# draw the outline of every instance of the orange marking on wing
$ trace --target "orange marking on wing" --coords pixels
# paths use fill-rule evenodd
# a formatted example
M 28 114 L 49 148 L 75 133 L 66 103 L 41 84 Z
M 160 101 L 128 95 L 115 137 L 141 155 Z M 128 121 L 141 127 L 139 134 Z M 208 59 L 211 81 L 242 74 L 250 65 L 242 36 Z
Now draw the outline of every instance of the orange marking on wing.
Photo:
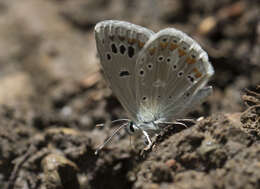
M 169 49 L 172 51 L 176 49 L 176 48 L 179 46 L 173 43 L 170 43 Z
M 195 69 L 194 67 L 193 72 L 195 72 L 195 77 L 198 78 L 202 76 L 201 72 L 199 72 L 199 71 L 196 67 Z
M 189 64 L 194 64 L 196 61 L 196 59 L 189 57 L 186 59 L 186 62 Z
M 144 43 L 140 41 L 138 41 L 138 45 L 140 49 L 141 48 L 144 46 Z
M 195 77 L 198 78 L 202 76 L 203 75 L 199 72 L 195 74 Z
M 154 47 L 152 48 L 151 49 L 150 47 L 149 52 L 151 56 L 154 55 L 154 54 L 156 50 L 156 48 Z
M 184 50 L 180 49 L 178 49 L 179 56 L 181 57 L 187 54 Z
M 163 43 L 164 42 L 160 42 L 160 46 L 162 50 L 166 48 L 168 44 L 167 42 Z
M 132 45 L 133 44 L 137 41 L 134 39 L 129 38 L 128 41 L 128 43 Z

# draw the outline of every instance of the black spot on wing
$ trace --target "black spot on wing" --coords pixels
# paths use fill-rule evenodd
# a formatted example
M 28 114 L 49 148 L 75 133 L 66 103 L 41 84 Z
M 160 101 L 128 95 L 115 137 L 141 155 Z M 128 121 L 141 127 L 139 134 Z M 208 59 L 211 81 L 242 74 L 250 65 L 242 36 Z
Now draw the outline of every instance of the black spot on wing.
M 119 77 L 123 77 L 128 76 L 131 74 L 127 71 L 121 71 L 119 75 L 121 76 Z
M 133 57 L 135 52 L 134 53 L 134 48 L 131 46 L 129 46 L 128 49 L 128 54 L 129 58 L 132 58 Z
M 118 52 L 116 45 L 114 43 L 111 45 L 111 49 L 113 53 L 117 54 L 117 50 Z
M 126 49 L 124 45 L 121 45 L 119 49 L 120 49 L 120 53 L 123 54 L 125 53 Z

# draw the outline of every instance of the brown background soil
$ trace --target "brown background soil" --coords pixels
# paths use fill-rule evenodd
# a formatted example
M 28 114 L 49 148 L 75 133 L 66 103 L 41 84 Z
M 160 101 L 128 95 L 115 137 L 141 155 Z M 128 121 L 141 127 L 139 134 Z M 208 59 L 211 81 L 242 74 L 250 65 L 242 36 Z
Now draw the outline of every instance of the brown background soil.
M 166 0 L 160 1 L 150 0 L 20 0 L 0 0 L 0 188 L 12 189 L 57 188 L 115 188 L 153 189 L 162 188 L 188 189 L 193 188 L 203 189 L 218 188 L 260 188 L 260 86 L 257 90 L 260 78 L 260 4 L 258 0 L 245 1 L 222 0 Z M 197 109 L 187 115 L 188 118 L 205 117 L 187 129 L 169 129 L 156 138 L 155 148 L 140 155 L 143 148 L 143 140 L 137 136 L 130 146 L 127 134 L 123 131 L 113 139 L 112 143 L 107 146 L 95 157 L 94 152 L 98 144 L 102 143 L 113 131 L 116 127 L 111 128 L 108 123 L 104 128 L 96 128 L 95 124 L 126 117 L 126 113 L 106 85 L 100 74 L 93 32 L 96 22 L 107 19 L 116 19 L 129 21 L 157 31 L 166 27 L 175 27 L 187 33 L 198 41 L 208 53 L 215 70 L 215 74 L 210 82 L 214 89 L 213 95 Z

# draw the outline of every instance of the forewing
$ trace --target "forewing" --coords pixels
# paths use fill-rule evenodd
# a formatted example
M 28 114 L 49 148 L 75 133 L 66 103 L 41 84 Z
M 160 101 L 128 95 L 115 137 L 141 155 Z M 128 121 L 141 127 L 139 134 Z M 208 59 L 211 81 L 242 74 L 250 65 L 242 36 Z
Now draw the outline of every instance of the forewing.
M 135 89 L 135 70 L 136 62 L 138 55 L 145 44 L 148 40 L 153 34 L 153 32 L 143 27 L 132 24 L 127 22 L 121 21 L 107 20 L 109 21 L 103 21 L 97 24 L 95 28 L 95 33 L 97 49 L 101 60 L 101 64 L 106 78 L 113 92 L 117 97 L 122 105 L 129 114 L 132 119 L 136 120 L 136 114 L 138 107 L 137 108 Z
M 213 75 L 214 71 L 210 63 L 209 64 L 207 53 L 192 39 L 184 33 L 178 30 L 171 28 L 162 30 L 151 37 L 140 54 L 137 61 L 136 72 L 138 75 L 136 76 L 137 98 L 138 107 L 140 107 L 138 116 L 140 120 L 147 121 L 162 119 L 176 118 L 189 108 L 189 103 L 191 103 L 199 90 L 203 88 L 210 77 Z

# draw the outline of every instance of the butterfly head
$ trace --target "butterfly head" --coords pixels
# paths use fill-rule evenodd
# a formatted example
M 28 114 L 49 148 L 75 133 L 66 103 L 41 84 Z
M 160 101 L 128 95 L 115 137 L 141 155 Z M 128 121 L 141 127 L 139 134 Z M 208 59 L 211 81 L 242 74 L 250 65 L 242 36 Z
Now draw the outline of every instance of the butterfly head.
M 136 125 L 135 124 L 134 122 L 130 121 L 129 123 L 125 128 L 126 132 L 130 135 L 132 135 L 138 132 L 139 130 L 140 132 L 140 128 Z
M 157 131 L 155 130 L 159 130 L 158 126 L 155 121 L 145 122 L 143 122 L 135 123 L 131 121 L 125 128 L 127 133 L 130 135 L 131 135 L 145 131 L 152 132 Z

